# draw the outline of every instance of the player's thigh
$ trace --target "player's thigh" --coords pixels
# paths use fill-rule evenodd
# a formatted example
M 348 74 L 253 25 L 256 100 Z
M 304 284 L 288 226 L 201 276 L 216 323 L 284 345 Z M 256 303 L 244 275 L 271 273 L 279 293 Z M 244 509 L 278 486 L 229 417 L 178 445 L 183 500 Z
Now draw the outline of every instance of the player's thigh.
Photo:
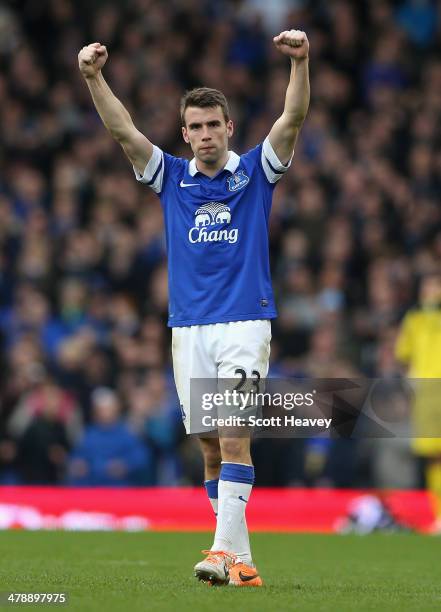
M 219 357 L 218 375 L 219 379 L 238 379 L 242 380 L 251 384 L 255 383 L 256 389 L 260 380 L 265 378 L 268 372 L 269 365 L 271 334 L 271 322 L 267 320 L 257 320 L 253 321 L 243 321 L 228 323 L 223 333 L 221 349 Z
M 184 424 L 188 433 L 190 420 L 192 391 L 192 383 L 194 386 L 194 381 L 216 380 L 217 376 L 217 367 L 215 362 L 210 355 L 209 346 L 207 345 L 206 330 L 203 326 L 190 326 L 186 327 L 177 327 L 172 329 L 172 350 L 174 377 L 180 403 Z M 198 407 L 200 410 L 200 401 Z

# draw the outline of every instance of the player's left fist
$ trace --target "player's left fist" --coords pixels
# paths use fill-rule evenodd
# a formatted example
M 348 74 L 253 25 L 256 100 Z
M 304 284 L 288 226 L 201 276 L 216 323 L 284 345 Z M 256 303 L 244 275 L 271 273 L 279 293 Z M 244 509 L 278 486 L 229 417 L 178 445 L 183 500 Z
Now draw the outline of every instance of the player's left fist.
M 309 51 L 309 42 L 305 32 L 298 30 L 288 30 L 281 33 L 273 38 L 273 41 L 276 47 L 284 54 L 295 59 L 304 59 L 308 57 Z

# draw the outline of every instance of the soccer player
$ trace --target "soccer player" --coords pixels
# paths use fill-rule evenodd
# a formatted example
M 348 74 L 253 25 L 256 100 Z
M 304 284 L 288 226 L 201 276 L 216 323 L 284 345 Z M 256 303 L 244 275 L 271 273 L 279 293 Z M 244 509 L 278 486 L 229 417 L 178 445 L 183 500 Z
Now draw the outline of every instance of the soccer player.
M 274 187 L 290 166 L 296 141 L 308 109 L 310 93 L 308 69 L 309 42 L 305 33 L 296 29 L 281 33 L 273 39 L 276 48 L 291 59 L 291 69 L 283 112 L 274 124 L 264 142 L 241 156 L 227 149 L 234 129 L 226 99 L 220 91 L 203 87 L 187 92 L 181 101 L 182 137 L 191 147 L 194 157 L 190 162 L 165 153 L 138 131 L 127 111 L 108 86 L 101 72 L 108 56 L 106 47 L 97 42 L 84 47 L 79 54 L 79 68 L 85 79 L 100 117 L 114 139 L 119 142 L 132 165 L 137 179 L 155 191 L 160 198 L 164 214 L 168 256 L 169 298 L 169 324 L 172 328 L 172 349 L 175 380 L 187 433 L 193 433 L 191 424 L 190 379 L 249 379 L 257 382 L 267 376 L 271 334 L 271 319 L 276 317 L 269 265 L 268 221 Z M 195 575 L 206 583 L 239 586 L 262 586 L 262 581 L 252 561 L 245 514 L 254 479 L 254 470 L 250 454 L 250 436 L 219 435 L 215 437 L 201 435 L 200 442 L 205 464 L 205 486 L 217 520 L 214 542 L 205 559 L 195 565 Z

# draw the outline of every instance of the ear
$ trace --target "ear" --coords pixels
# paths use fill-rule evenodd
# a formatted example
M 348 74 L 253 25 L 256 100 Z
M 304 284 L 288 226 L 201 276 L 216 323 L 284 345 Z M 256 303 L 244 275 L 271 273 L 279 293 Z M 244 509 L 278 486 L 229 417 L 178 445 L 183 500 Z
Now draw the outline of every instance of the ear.
M 184 140 L 187 144 L 191 141 L 190 140 L 188 136 L 187 128 L 184 126 L 180 129 L 182 129 L 182 135 Z
M 234 132 L 234 125 L 232 120 L 230 119 L 227 123 L 227 134 L 229 138 L 231 138 Z

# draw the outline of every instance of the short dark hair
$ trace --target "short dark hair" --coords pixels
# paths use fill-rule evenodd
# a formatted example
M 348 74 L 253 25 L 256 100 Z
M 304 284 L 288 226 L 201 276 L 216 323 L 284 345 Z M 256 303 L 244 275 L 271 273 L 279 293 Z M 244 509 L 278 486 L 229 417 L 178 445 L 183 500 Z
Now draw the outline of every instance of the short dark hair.
M 187 91 L 181 99 L 180 112 L 182 125 L 185 126 L 185 119 L 184 117 L 185 111 L 188 107 L 211 108 L 220 107 L 226 122 L 230 119 L 227 99 L 223 93 L 216 89 L 205 87 L 200 87 Z

